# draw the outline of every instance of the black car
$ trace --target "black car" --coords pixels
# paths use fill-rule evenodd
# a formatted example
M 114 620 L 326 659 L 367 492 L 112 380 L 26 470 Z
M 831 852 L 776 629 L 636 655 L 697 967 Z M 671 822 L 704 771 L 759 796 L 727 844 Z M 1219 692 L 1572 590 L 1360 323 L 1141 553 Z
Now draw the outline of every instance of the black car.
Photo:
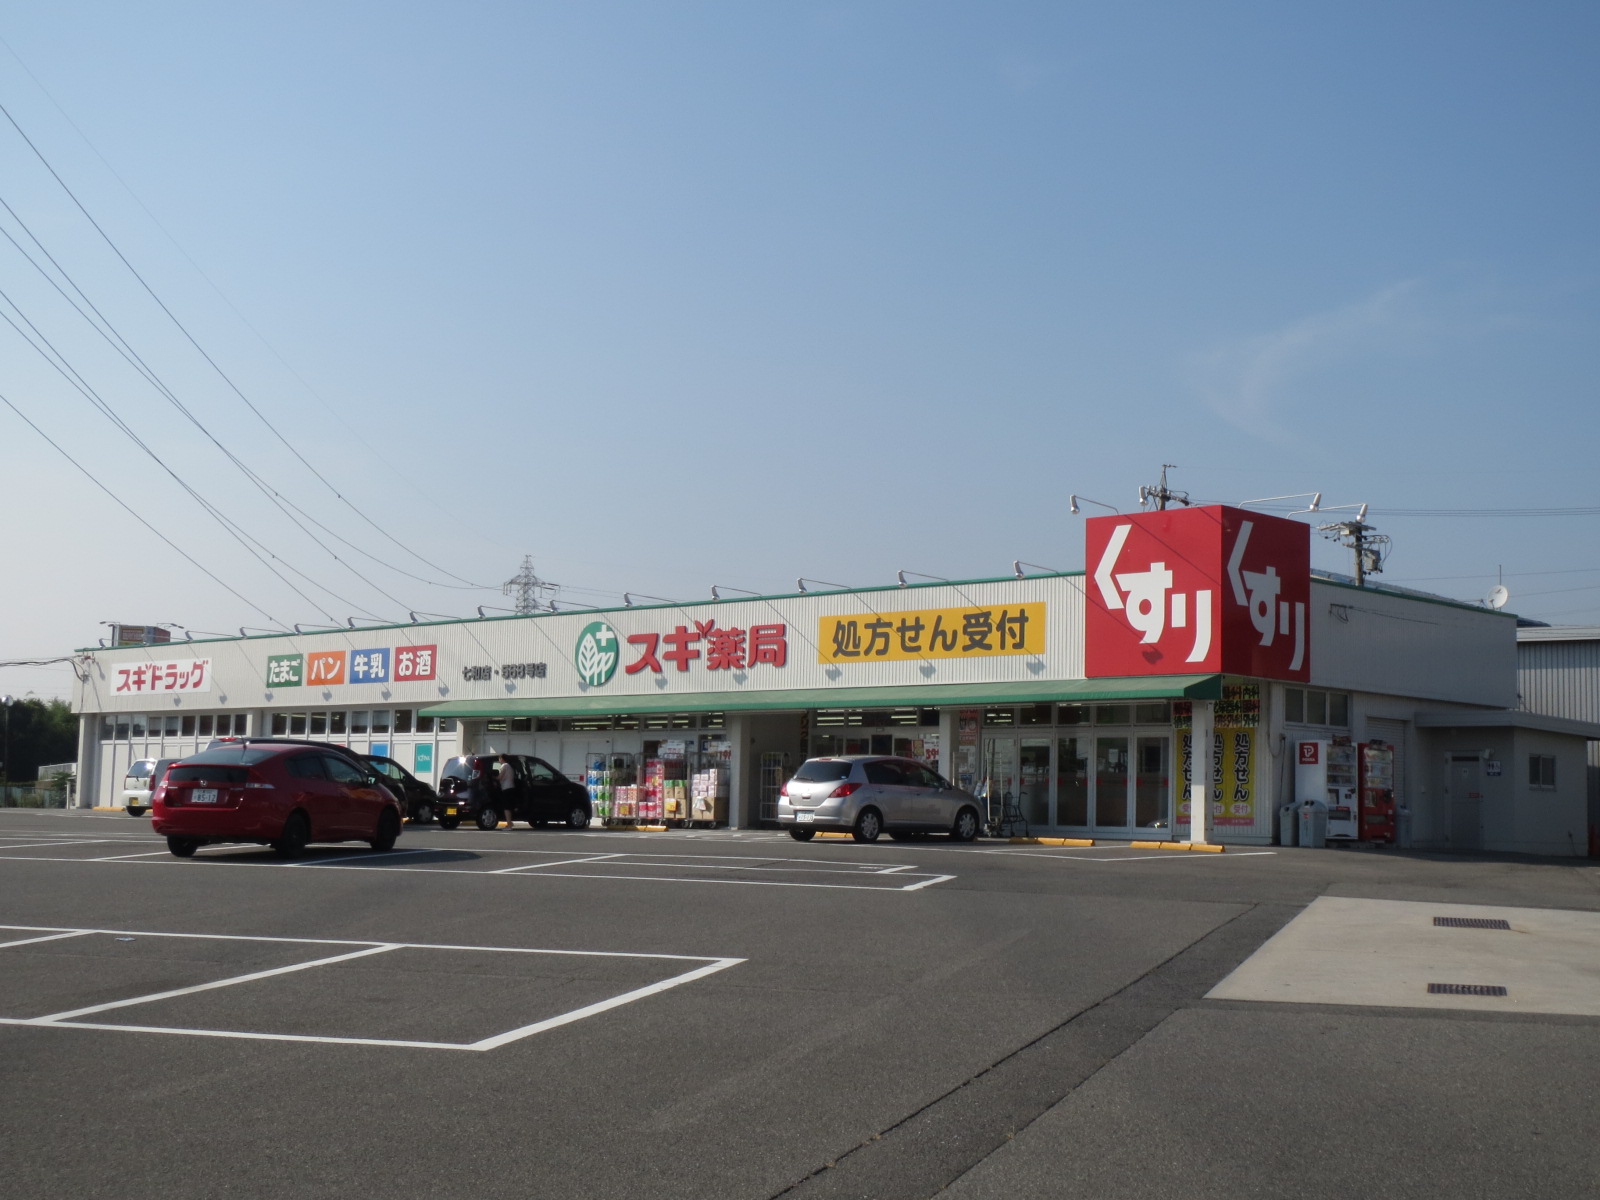
M 476 754 L 450 758 L 441 771 L 439 821 L 441 829 L 455 829 L 463 819 L 471 819 L 480 830 L 492 830 L 504 819 L 526 821 L 531 828 L 555 821 L 576 829 L 588 827 L 591 816 L 590 799 L 586 787 L 569 779 L 545 761 L 531 756 L 513 754 L 503 755 L 512 765 L 515 783 L 508 791 L 498 787 L 499 754 Z
M 371 754 L 361 756 L 369 766 L 379 772 L 386 784 L 399 788 L 403 793 L 403 808 L 408 819 L 415 824 L 428 824 L 432 822 L 439 810 L 439 796 L 435 789 L 415 776 L 391 758 Z

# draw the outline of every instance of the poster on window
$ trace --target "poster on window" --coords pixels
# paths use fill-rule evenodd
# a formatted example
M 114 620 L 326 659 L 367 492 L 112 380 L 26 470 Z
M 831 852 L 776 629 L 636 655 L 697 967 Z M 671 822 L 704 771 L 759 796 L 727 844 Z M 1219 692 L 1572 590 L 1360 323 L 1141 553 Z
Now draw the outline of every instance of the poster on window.
M 1210 824 L 1215 827 L 1253 826 L 1256 821 L 1255 728 L 1217 730 L 1213 736 L 1211 810 Z M 1187 825 L 1189 821 L 1193 750 L 1191 732 L 1179 733 L 1181 765 L 1177 825 Z

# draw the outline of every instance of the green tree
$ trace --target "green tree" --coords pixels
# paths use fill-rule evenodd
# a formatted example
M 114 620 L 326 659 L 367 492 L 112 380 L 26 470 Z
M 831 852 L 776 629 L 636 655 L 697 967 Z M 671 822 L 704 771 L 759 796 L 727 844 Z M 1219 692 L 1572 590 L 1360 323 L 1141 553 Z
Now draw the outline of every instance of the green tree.
M 39 766 L 77 760 L 78 719 L 65 700 L 24 699 L 11 704 L 8 716 L 1 718 L 8 722 L 9 761 L 0 766 L 0 773 L 7 781 L 26 782 L 36 780 Z

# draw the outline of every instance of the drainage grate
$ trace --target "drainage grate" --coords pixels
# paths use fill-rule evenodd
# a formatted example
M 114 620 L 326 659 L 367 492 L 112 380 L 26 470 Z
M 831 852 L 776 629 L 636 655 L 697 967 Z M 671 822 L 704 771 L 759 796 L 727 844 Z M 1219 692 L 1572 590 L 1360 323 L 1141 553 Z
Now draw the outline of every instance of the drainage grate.
M 1434 927 L 1510 930 L 1509 922 L 1503 919 L 1454 917 L 1440 916 L 1434 916 L 1433 921 Z
M 1428 983 L 1427 994 L 1436 995 L 1502 996 L 1507 996 L 1507 988 L 1499 985 L 1443 983 Z

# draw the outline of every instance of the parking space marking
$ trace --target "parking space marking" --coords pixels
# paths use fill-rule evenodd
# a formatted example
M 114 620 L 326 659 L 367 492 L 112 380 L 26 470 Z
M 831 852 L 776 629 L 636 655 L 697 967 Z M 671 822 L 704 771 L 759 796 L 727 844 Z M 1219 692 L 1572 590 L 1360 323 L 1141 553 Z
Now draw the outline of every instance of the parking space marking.
M 499 869 L 488 873 L 495 874 L 510 874 L 537 869 L 543 867 L 578 864 L 608 860 L 625 857 L 621 854 L 607 854 L 579 858 L 559 859 L 549 862 L 540 862 Z
M 121 861 L 131 859 L 154 857 L 170 854 L 169 850 L 164 849 L 131 854 L 96 857 L 80 861 L 106 862 Z
M 31 848 L 52 848 L 60 846 L 78 845 L 104 844 L 111 839 L 94 838 L 92 839 L 77 839 L 69 841 L 52 841 L 16 844 L 12 843 L 0 843 L 0 847 L 7 850 Z
M 1066 862 L 1111 863 L 1139 861 L 1218 861 L 1257 856 L 1272 856 L 1276 854 L 1274 850 L 1251 851 L 1230 851 L 1224 854 L 1198 854 L 1175 852 L 1167 852 L 1147 855 L 1116 852 L 1115 847 L 1078 847 L 1066 848 L 1054 853 L 1001 849 L 972 851 L 983 854 L 1038 858 Z M 1112 851 L 1110 854 L 1095 852 Z
M 72 930 L 74 931 L 54 933 L 43 936 L 23 939 L 0 943 L 0 949 L 41 943 L 79 937 L 86 936 L 92 931 Z
M 313 867 L 342 862 L 368 859 L 375 853 L 382 853 L 385 858 L 431 853 L 435 852 L 433 848 L 419 848 L 408 850 L 395 849 L 381 852 L 370 851 L 326 859 L 288 863 L 283 865 L 294 867 Z
M 143 995 L 34 1018 L 0 1018 L 0 1025 L 207 1037 L 240 1040 L 352 1045 L 392 1048 L 483 1052 L 632 1003 L 747 962 L 745 958 L 679 954 L 361 941 L 283 937 L 0 925 L 1 930 L 44 932 L 48 935 L 0 944 L 0 948 L 92 935 L 277 943 L 359 947 L 349 952 L 178 989 Z M 644 960 L 701 964 L 686 971 L 572 1010 L 469 1043 L 133 1025 L 82 1021 L 79 1017 L 231 986 L 402 949 Z
M 400 948 L 399 944 L 385 943 L 347 953 L 260 971 L 195 985 L 100 1004 L 30 1019 L 30 1024 L 41 1025 L 67 1022 L 75 1018 L 126 1007 L 180 997 L 186 995 L 255 981 L 266 978 L 392 951 Z

